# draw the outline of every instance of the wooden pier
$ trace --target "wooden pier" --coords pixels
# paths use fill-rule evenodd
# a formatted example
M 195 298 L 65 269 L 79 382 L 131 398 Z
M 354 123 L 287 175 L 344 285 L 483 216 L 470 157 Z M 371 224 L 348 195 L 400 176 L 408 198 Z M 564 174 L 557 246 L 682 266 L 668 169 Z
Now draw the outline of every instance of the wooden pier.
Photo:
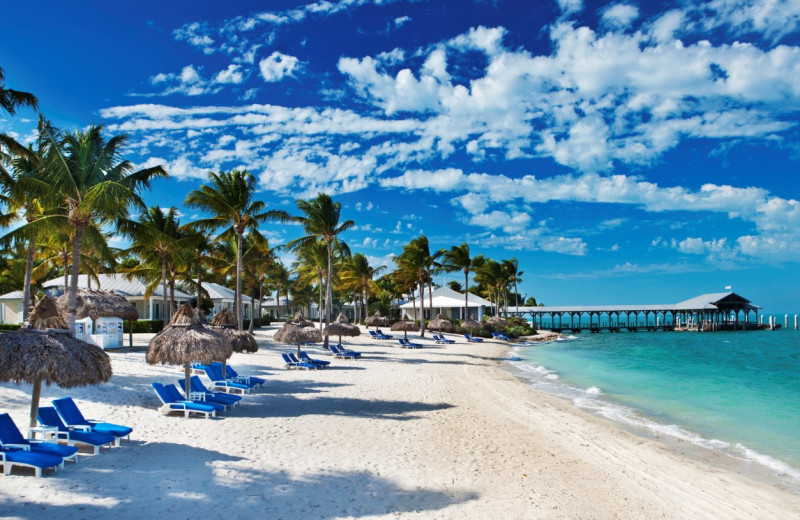
M 645 331 L 697 331 L 701 332 L 722 331 L 756 330 L 766 328 L 758 323 L 758 313 L 761 307 L 754 305 L 748 300 L 733 292 L 702 295 L 676 304 L 588 306 L 552 306 L 522 307 L 509 309 L 508 315 L 530 319 L 534 327 L 559 332 L 579 333 L 586 331 L 593 333 L 604 331 L 615 332 L 626 331 L 630 332 Z

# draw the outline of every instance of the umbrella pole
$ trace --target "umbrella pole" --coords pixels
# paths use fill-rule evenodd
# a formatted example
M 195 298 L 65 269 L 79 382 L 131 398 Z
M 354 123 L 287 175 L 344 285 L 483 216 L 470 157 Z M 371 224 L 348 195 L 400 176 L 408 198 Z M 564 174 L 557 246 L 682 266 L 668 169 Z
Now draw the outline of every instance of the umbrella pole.
M 223 379 L 227 378 L 226 372 L 227 366 L 227 360 L 223 360 L 222 363 L 222 373 Z
M 404 338 L 407 342 L 407 330 L 404 330 Z
M 301 350 L 301 345 L 299 341 L 297 344 L 297 354 L 299 358 Z M 327 336 L 326 337 L 327 339 Z
M 32 428 L 37 426 L 38 420 L 38 410 L 40 398 L 41 390 L 41 379 L 36 379 L 33 384 L 31 405 L 30 414 L 30 427 Z
M 341 341 L 342 336 L 340 335 L 339 334 L 339 338 L 338 347 L 342 348 L 341 347 L 342 345 L 342 339 Z
M 191 364 L 187 362 L 184 367 L 185 375 L 185 399 L 189 400 L 191 385 L 190 376 L 191 378 Z

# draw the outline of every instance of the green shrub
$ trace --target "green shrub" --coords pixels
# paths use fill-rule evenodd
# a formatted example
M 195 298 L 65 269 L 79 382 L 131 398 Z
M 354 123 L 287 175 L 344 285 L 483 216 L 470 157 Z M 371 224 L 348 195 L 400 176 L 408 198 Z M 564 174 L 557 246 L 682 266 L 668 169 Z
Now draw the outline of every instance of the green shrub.
M 163 320 L 139 320 L 133 323 L 133 333 L 159 333 L 163 328 Z M 129 333 L 131 330 L 131 321 L 123 321 L 123 329 L 124 333 Z
M 21 324 L 0 324 L 0 331 L 9 331 L 18 330 L 21 326 Z

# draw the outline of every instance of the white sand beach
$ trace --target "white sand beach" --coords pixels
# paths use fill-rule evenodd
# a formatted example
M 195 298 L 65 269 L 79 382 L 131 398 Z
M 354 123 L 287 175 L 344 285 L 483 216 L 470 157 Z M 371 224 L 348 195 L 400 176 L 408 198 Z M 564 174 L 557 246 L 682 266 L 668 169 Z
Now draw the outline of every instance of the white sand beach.
M 267 384 L 244 398 L 241 406 L 214 419 L 161 415 L 150 382 L 173 383 L 183 375 L 180 366 L 147 365 L 143 350 L 110 352 L 114 373 L 110 384 L 66 390 L 55 387 L 43 388 L 42 406 L 54 398 L 71 395 L 87 417 L 133 426 L 132 440 L 95 456 L 86 454 L 63 469 L 37 479 L 24 468 L 16 468 L 11 476 L 0 478 L 0 518 L 54 518 L 233 518 L 291 519 L 386 518 L 431 519 L 785 519 L 800 518 L 800 496 L 774 485 L 669 449 L 658 442 L 633 435 L 562 400 L 535 391 L 501 366 L 509 347 L 500 343 L 468 344 L 461 338 L 455 345 L 435 345 L 430 339 L 420 340 L 426 348 L 414 350 L 399 349 L 394 341 L 378 342 L 367 337 L 347 338 L 344 345 L 364 353 L 362 360 L 334 360 L 317 349 L 309 349 L 313 356 L 333 361 L 331 370 L 287 371 L 277 352 L 291 348 L 272 342 L 275 327 L 258 332 L 260 352 L 234 355 L 229 362 L 240 372 L 265 377 Z M 31 385 L 2 384 L 2 411 L 8 411 L 22 430 L 27 424 Z M 144 346 L 148 337 L 139 336 L 136 341 Z

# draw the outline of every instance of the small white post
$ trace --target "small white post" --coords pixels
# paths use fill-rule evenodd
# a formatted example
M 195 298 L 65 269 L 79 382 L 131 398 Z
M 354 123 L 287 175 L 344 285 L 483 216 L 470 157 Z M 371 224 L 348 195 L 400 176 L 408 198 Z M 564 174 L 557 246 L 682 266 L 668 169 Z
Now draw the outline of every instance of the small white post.
M 760 324 L 763 325 L 764 323 L 764 315 L 761 315 L 760 318 Z
M 785 322 L 784 327 L 787 328 L 788 328 L 788 323 L 789 325 L 788 318 L 789 320 L 788 314 L 785 314 Z
M 797 330 L 798 330 L 798 315 L 794 315 L 794 329 Z

